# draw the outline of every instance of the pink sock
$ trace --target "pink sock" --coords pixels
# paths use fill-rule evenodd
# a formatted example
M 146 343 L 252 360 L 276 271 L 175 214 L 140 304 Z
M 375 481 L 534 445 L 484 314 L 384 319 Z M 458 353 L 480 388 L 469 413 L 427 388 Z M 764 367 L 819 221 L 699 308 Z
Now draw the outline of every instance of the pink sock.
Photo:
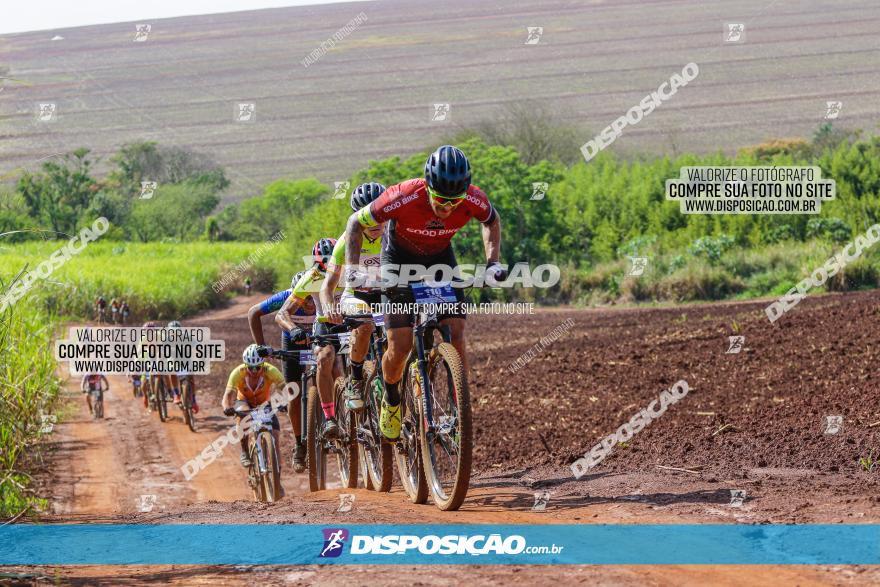
M 321 402 L 321 406 L 324 414 L 326 418 L 335 418 L 335 406 L 334 402 L 326 403 Z

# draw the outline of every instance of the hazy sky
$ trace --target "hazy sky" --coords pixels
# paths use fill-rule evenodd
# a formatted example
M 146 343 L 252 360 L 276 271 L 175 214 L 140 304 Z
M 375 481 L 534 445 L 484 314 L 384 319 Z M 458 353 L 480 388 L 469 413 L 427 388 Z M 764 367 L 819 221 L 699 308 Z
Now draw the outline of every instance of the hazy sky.
M 207 14 L 275 7 L 293 6 L 358 0 L 45 0 L 39 1 L 14 1 L 14 8 L 4 9 L 0 25 L 0 34 L 42 30 L 51 30 L 97 24 L 134 21 L 147 21 L 154 19 L 188 15 Z

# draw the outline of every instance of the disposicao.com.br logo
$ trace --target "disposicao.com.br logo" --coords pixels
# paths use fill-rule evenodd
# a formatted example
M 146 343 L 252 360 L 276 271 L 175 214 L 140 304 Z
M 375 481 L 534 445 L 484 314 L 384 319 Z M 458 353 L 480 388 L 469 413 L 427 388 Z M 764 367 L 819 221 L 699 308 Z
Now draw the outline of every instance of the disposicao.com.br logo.
M 413 535 L 352 535 L 348 552 L 354 555 L 405 555 L 410 554 L 433 555 L 509 555 L 532 554 L 560 554 L 564 547 L 555 545 L 529 546 L 522 535 L 511 535 L 504 537 L 500 534 L 493 533 L 488 535 L 435 535 L 431 534 L 423 536 Z M 322 530 L 324 537 L 324 544 L 320 557 L 338 557 L 343 551 L 343 545 L 349 536 L 347 530 L 335 528 Z

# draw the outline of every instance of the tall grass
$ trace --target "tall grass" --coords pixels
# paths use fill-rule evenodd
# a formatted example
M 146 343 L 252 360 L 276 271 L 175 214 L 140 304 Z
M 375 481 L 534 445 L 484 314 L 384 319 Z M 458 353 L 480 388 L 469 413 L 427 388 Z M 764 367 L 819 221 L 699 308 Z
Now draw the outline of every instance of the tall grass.
M 107 241 L 98 241 L 88 245 L 83 251 L 55 270 L 48 279 L 37 281 L 31 291 L 18 303 L 42 309 L 53 315 L 76 318 L 88 317 L 96 295 L 103 295 L 108 301 L 113 297 L 122 297 L 128 302 L 135 317 L 146 319 L 165 319 L 178 318 L 197 311 L 216 306 L 223 298 L 241 289 L 244 276 L 250 276 L 256 290 L 269 290 L 281 283 L 289 283 L 290 276 L 301 268 L 290 268 L 280 259 L 284 241 L 269 249 L 246 270 L 238 271 L 238 267 L 260 247 L 262 243 L 134 243 Z M 25 266 L 30 270 L 48 259 L 63 243 L 54 241 L 24 243 L 0 247 L 0 274 L 8 278 L 15 275 Z M 230 271 L 236 278 L 233 284 L 217 293 L 211 285 Z
M 53 334 L 52 324 L 45 314 L 23 304 L 4 313 L 0 318 L 0 516 L 14 515 L 33 505 L 37 505 L 42 501 L 35 497 L 29 488 L 30 479 L 26 471 L 37 456 L 33 449 L 42 435 L 43 416 L 51 413 L 59 395 L 61 382 L 56 375 L 52 340 Z
M 98 241 L 89 245 L 44 280 L 37 280 L 30 291 L 0 316 L 0 516 L 14 515 L 41 502 L 30 490 L 28 473 L 38 456 L 44 416 L 52 413 L 62 385 L 56 373 L 53 344 L 54 329 L 64 320 L 88 317 L 95 297 L 100 294 L 106 298 L 125 297 L 137 318 L 174 319 L 216 305 L 224 296 L 233 294 L 247 274 L 256 288 L 270 290 L 279 282 L 288 282 L 291 273 L 278 258 L 283 243 L 269 249 L 251 264 L 241 266 L 259 247 L 261 243 L 157 243 L 139 244 Z M 0 276 L 6 286 L 24 269 L 28 272 L 49 258 L 64 242 L 48 241 L 0 246 Z M 211 285 L 230 271 L 234 272 L 235 283 L 217 293 Z

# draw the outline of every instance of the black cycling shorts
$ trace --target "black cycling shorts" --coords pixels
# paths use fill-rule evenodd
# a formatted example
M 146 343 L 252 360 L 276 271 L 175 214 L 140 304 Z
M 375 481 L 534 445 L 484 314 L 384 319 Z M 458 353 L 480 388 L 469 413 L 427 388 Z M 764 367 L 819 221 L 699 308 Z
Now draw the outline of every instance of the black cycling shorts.
M 447 265 L 453 268 L 458 266 L 457 261 L 451 246 L 437 255 L 429 256 L 418 255 L 404 251 L 399 247 L 383 248 L 381 255 L 381 266 L 392 265 L 419 264 L 429 268 L 434 265 Z M 405 287 L 383 288 L 382 302 L 386 304 L 394 304 L 387 308 L 393 311 L 394 305 L 407 304 L 414 304 L 414 297 L 409 287 Z M 415 314 L 395 311 L 385 314 L 385 328 L 413 327 L 415 320 Z M 437 315 L 440 321 L 450 318 L 466 319 L 466 313 L 460 309 L 455 311 Z M 454 288 L 456 300 L 460 306 L 464 301 L 464 294 L 461 288 Z

